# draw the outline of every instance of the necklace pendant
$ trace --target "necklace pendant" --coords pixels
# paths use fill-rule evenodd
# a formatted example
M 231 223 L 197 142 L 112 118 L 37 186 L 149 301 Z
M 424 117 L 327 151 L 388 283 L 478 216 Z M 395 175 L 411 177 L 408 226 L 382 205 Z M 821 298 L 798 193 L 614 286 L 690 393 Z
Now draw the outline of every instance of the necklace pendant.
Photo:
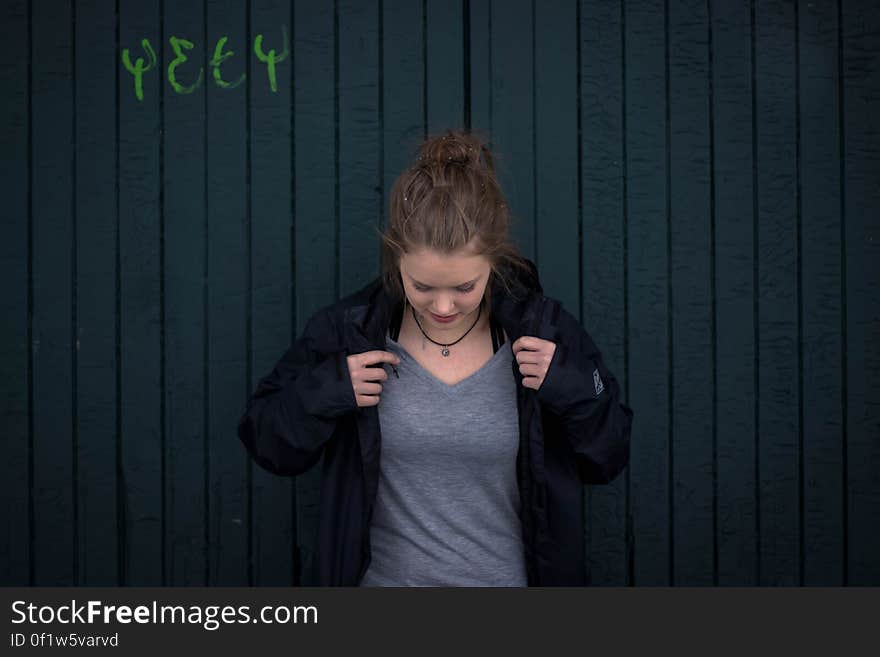
M 448 348 L 446 347 L 444 347 L 441 351 L 442 356 L 447 357 L 448 357 L 450 352 Z

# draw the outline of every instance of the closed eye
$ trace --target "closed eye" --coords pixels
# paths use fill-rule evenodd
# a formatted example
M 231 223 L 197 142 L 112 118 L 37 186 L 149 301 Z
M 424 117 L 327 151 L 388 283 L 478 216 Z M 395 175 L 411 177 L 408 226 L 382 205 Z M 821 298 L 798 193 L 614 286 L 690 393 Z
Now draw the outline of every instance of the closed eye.
M 471 291 L 475 288 L 475 284 L 465 288 L 460 287 L 455 289 L 463 293 L 467 293 Z M 428 291 L 433 288 L 415 285 L 417 286 L 414 286 L 417 291 L 424 292 Z

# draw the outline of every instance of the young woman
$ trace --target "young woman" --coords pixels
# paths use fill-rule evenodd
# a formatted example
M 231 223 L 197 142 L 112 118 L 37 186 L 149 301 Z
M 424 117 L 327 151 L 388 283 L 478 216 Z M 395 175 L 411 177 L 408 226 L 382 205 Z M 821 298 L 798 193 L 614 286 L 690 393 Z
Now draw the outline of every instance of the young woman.
M 513 586 L 588 585 L 583 546 L 582 484 L 611 482 L 628 463 L 632 411 L 620 401 L 619 387 L 588 334 L 557 300 L 544 296 L 534 264 L 518 254 L 508 237 L 508 214 L 488 147 L 468 132 L 450 131 L 424 142 L 412 167 L 398 176 L 391 193 L 389 222 L 382 236 L 382 275 L 359 291 L 319 311 L 308 322 L 303 334 L 257 387 L 240 422 L 238 434 L 257 464 L 279 475 L 299 475 L 322 459 L 321 506 L 312 581 L 319 585 L 370 586 Z

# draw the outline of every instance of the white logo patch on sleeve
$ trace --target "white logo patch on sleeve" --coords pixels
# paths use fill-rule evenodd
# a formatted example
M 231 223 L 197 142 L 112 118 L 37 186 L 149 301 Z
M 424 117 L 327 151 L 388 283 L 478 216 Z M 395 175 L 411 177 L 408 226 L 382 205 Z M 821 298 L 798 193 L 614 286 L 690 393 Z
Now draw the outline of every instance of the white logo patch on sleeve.
M 593 373 L 593 377 L 595 392 L 597 398 L 604 389 L 604 385 L 601 379 L 599 374 L 598 369 L 595 369 Z

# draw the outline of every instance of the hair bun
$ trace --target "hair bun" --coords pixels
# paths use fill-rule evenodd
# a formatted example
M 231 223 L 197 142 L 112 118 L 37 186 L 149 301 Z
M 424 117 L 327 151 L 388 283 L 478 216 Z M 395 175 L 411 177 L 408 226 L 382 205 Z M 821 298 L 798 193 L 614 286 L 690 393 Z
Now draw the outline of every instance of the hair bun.
M 447 130 L 445 134 L 426 140 L 419 149 L 418 160 L 424 164 L 443 166 L 447 164 L 470 165 L 477 167 L 488 166 L 491 170 L 491 162 L 488 158 L 488 152 L 481 141 L 471 134 L 458 130 Z M 485 151 L 486 160 L 480 160 Z

